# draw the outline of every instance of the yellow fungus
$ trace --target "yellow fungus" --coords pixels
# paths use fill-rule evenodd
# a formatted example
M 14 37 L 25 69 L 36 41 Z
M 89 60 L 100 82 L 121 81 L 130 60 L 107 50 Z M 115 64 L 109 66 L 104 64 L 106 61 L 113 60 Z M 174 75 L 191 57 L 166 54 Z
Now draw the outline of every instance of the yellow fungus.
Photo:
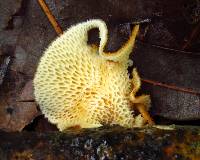
M 134 97 L 141 84 L 136 70 L 133 71 L 133 80 L 129 79 L 127 68 L 130 63 L 129 55 L 132 51 L 134 44 L 136 35 L 139 29 L 138 25 L 135 26 L 129 39 L 118 51 L 111 53 L 103 52 L 108 38 L 108 32 L 106 24 L 101 20 L 95 19 L 75 25 L 71 27 L 53 42 L 50 45 L 46 50 L 39 63 L 34 79 L 34 92 L 35 98 L 40 107 L 43 114 L 47 117 L 50 122 L 56 124 L 61 131 L 74 126 L 79 126 L 82 128 L 88 128 L 99 127 L 105 124 L 110 125 L 117 124 L 126 127 L 143 126 L 144 120 L 141 115 L 135 116 L 131 107 L 135 104 L 142 104 L 148 107 L 150 102 L 149 96 Z M 87 44 L 88 36 L 88 31 L 93 28 L 99 28 L 100 45 L 97 47 Z

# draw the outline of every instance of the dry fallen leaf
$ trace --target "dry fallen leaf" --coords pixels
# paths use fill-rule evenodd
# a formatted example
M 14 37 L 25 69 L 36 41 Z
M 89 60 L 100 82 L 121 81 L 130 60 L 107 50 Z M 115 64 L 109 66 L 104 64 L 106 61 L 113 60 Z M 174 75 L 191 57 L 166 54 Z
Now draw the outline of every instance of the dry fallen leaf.
M 21 94 L 19 98 L 19 101 L 34 101 L 33 86 L 33 81 L 31 80 L 27 82 L 22 90 Z
M 33 102 L 18 102 L 13 106 L 8 106 L 8 108 L 4 109 L 1 107 L 2 103 L 0 103 L 1 110 L 0 111 L 0 127 L 2 130 L 9 131 L 21 131 L 27 124 L 31 123 L 31 122 L 35 117 L 39 115 L 36 104 Z

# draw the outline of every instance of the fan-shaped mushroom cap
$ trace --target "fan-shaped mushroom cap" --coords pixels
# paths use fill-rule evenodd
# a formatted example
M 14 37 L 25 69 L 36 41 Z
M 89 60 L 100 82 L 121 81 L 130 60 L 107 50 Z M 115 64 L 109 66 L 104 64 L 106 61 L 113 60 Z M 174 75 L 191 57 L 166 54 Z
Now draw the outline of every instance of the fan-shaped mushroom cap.
M 133 47 L 136 34 L 136 30 L 134 33 L 126 44 L 118 51 L 110 54 L 104 53 L 104 47 L 107 42 L 107 28 L 105 23 L 101 20 L 91 20 L 86 22 L 78 24 L 69 28 L 64 34 L 59 37 L 49 46 L 40 60 L 34 80 L 34 90 L 35 98 L 45 116 L 49 119 L 49 121 L 57 125 L 60 130 L 63 130 L 69 127 L 77 125 L 83 128 L 99 127 L 104 124 L 118 124 L 127 127 L 133 127 L 135 120 L 130 109 L 131 103 L 129 99 L 129 95 L 133 89 L 129 78 L 127 69 L 128 65 L 128 57 Z M 88 31 L 93 28 L 98 28 L 100 31 L 99 35 L 101 40 L 99 48 L 93 47 L 87 44 Z

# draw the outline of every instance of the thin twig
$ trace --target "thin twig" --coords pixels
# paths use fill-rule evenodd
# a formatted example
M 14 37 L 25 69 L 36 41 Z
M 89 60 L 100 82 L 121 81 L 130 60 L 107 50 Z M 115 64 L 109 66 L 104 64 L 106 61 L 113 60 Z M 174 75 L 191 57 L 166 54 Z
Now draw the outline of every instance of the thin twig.
M 39 3 L 41 7 L 45 13 L 48 18 L 48 19 L 52 25 L 58 35 L 61 35 L 63 32 L 60 26 L 57 22 L 53 15 L 52 15 L 50 10 L 46 4 L 44 0 L 38 0 Z
M 186 42 L 183 44 L 182 49 L 183 50 L 187 49 L 191 44 L 192 41 L 196 38 L 197 38 L 198 34 L 200 31 L 200 21 L 194 28 L 191 33 L 190 32 L 189 38 L 185 38 Z
M 123 25 L 136 25 L 140 24 L 149 23 L 151 22 L 151 19 L 149 18 L 145 18 L 147 19 L 144 19 L 136 21 L 123 23 L 119 24 L 120 26 Z
M 151 46 L 156 48 L 165 50 L 174 52 L 178 53 L 177 52 L 182 54 L 195 55 L 200 56 L 200 52 L 192 52 L 180 50 L 166 47 L 164 46 L 155 45 L 155 44 L 146 43 L 140 40 L 141 41 L 138 40 L 137 42 L 142 44 L 145 45 Z M 170 53 L 172 52 L 167 52 Z
M 178 91 L 192 94 L 196 95 L 200 95 L 200 92 L 195 91 L 191 89 L 184 88 L 175 86 L 174 85 L 170 85 L 158 82 L 152 80 L 144 79 L 140 79 L 144 82 L 152 85 L 163 87 L 174 90 Z

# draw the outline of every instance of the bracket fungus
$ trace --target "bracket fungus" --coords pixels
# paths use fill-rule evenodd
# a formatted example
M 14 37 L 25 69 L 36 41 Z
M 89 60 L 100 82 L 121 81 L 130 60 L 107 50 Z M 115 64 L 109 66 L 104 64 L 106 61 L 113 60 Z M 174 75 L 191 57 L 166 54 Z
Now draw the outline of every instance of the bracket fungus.
M 148 110 L 150 103 L 150 97 L 147 95 L 143 95 L 138 97 L 134 96 L 140 87 L 141 81 L 135 68 L 132 73 L 133 77 L 130 80 L 127 68 L 130 64 L 129 55 L 132 51 L 139 28 L 139 24 L 135 26 L 128 41 L 118 50 L 112 53 L 104 52 L 104 50 L 108 37 L 108 32 L 107 27 L 104 21 L 98 19 L 94 19 L 72 26 L 54 41 L 50 45 L 46 50 L 39 63 L 34 79 L 34 92 L 35 98 L 45 116 L 52 123 L 56 124 L 58 128 L 62 131 L 70 127 L 79 126 L 82 128 L 88 128 L 99 127 L 105 124 L 110 125 L 117 124 L 126 127 L 144 126 L 145 119 L 141 110 L 141 108 Z M 100 43 L 98 47 L 96 46 L 87 44 L 88 36 L 88 31 L 93 28 L 98 28 L 99 30 Z M 140 113 L 137 117 L 134 113 L 133 106 L 138 106 Z

